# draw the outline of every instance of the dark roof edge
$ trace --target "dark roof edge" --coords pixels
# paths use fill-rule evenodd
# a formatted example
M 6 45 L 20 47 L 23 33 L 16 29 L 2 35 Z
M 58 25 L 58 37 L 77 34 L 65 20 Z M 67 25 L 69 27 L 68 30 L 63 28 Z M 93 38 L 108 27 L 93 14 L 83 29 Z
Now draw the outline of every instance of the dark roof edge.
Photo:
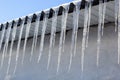
M 27 16 L 24 16 L 20 18 L 13 20 L 10 21 L 3 24 L 0 24 L 0 32 L 4 26 L 5 26 L 7 30 L 8 24 L 12 22 L 13 23 L 12 26 L 13 26 L 15 22 L 18 22 L 18 26 L 20 26 L 22 20 L 25 18 L 25 24 L 27 24 L 27 19 L 30 17 L 32 17 L 32 22 L 35 22 L 37 15 L 41 14 L 40 19 L 40 21 L 42 21 L 44 17 L 45 14 L 48 14 L 49 18 L 52 18 L 52 16 L 55 11 L 55 9 L 53 8 L 52 8 L 42 11 L 31 14 Z M 74 4 L 75 1 L 73 1 L 73 2 L 65 4 L 67 7 L 68 6 L 69 6 L 69 10 L 68 13 L 72 13 L 75 6 L 75 2 Z M 58 16 L 62 15 L 62 12 L 64 8 L 63 6 L 64 4 L 56 7 L 54 8 L 58 8 L 56 10 L 58 10 Z M 81 0 L 83 1 L 77 1 L 77 3 L 81 3 L 80 8 L 80 10 L 85 8 L 85 3 L 87 3 L 87 1 L 85 0 Z M 99 4 L 99 0 L 93 0 L 92 6 L 95 6 Z M 107 0 L 107 2 L 111 1 L 115 1 L 113 0 Z

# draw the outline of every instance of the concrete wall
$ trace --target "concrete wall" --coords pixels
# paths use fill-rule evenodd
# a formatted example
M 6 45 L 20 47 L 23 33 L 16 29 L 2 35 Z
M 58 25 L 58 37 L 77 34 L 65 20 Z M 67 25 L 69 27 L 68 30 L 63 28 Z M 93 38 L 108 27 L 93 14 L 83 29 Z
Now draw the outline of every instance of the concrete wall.
M 65 48 L 65 52 L 63 54 L 62 52 L 60 68 L 58 75 L 57 73 L 56 75 L 57 67 L 58 50 L 59 38 L 60 34 L 57 34 L 56 39 L 56 41 L 54 51 L 52 51 L 52 57 L 49 70 L 47 70 L 47 65 L 49 46 L 49 42 L 50 36 L 46 35 L 45 40 L 44 52 L 42 55 L 42 57 L 40 63 L 37 63 L 38 56 L 39 54 L 39 49 L 40 39 L 39 37 L 38 42 L 36 50 L 33 54 L 33 57 L 32 62 L 29 61 L 31 48 L 32 40 L 33 39 L 29 39 L 27 45 L 24 64 L 22 67 L 21 62 L 21 61 L 23 46 L 24 41 L 22 41 L 20 49 L 20 54 L 18 64 L 17 71 L 15 75 L 12 75 L 15 64 L 15 59 L 17 42 L 14 43 L 14 46 L 12 56 L 12 60 L 10 68 L 9 76 L 11 79 L 9 80 L 120 80 L 120 65 L 117 64 L 117 57 L 118 59 L 117 52 L 117 32 L 114 31 L 114 27 L 113 24 L 107 24 L 104 30 L 104 35 L 102 38 L 100 53 L 100 58 L 99 67 L 96 66 L 97 44 L 97 27 L 90 28 L 90 34 L 88 47 L 86 50 L 85 55 L 84 70 L 83 75 L 83 79 L 81 79 L 81 49 L 82 33 L 82 29 L 79 30 L 78 35 L 77 47 L 77 51 L 76 55 L 73 60 L 71 69 L 69 73 L 67 72 L 69 63 L 70 55 L 71 36 L 72 31 L 69 31 L 66 36 Z M 0 72 L 0 80 L 4 80 L 4 78 L 6 73 L 8 58 L 8 53 L 5 58 L 4 65 L 2 68 L 2 70 Z M 1 56 L 3 54 L 0 54 L 0 58 Z

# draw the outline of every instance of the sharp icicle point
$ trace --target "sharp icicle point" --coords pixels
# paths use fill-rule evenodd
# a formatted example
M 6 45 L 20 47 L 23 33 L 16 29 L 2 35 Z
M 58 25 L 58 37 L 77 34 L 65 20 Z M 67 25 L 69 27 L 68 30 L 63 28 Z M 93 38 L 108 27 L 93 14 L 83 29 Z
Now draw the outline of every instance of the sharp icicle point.
M 83 32 L 82 45 L 81 58 L 81 70 L 83 74 L 84 68 L 84 58 L 86 46 L 86 41 L 88 28 L 87 26 L 88 24 L 88 18 L 89 16 L 88 11 L 88 7 L 89 3 L 87 1 L 85 5 L 85 10 L 84 21 L 84 25 Z
M 34 52 L 34 50 L 36 47 L 38 34 L 39 27 L 40 19 L 41 14 L 38 14 L 36 20 L 35 24 L 36 26 L 35 27 L 33 39 L 31 50 L 30 61 L 31 62 L 32 61 L 32 57 Z
M 8 46 L 10 35 L 12 23 L 10 23 L 9 22 L 8 27 L 5 37 L 5 41 L 4 45 L 3 50 L 1 61 L 1 67 L 0 68 L 4 67 L 3 66 L 5 56 L 7 52 Z
M 45 35 L 47 24 L 48 15 L 46 14 L 45 14 L 43 22 L 42 31 L 41 38 L 40 47 L 39 51 L 40 49 L 39 54 L 38 61 L 37 62 L 39 63 L 41 59 L 41 57 L 43 53 L 44 41 Z
M 11 63 L 12 54 L 13 46 L 16 34 L 17 27 L 17 23 L 16 21 L 13 27 L 12 34 L 11 46 L 10 44 L 10 46 L 9 57 L 7 69 L 6 76 L 8 76 Z
M 25 53 L 27 44 L 27 41 L 28 39 L 31 26 L 32 17 L 28 17 L 27 22 L 26 30 L 24 43 L 23 49 L 22 62 L 22 66 L 24 62 Z
M 51 54 L 54 48 L 55 41 L 55 37 L 56 33 L 55 35 L 56 31 L 57 21 L 57 16 L 58 12 L 56 10 L 53 14 L 52 20 L 52 24 L 51 33 L 50 39 L 49 52 L 48 57 L 47 70 L 49 69 L 50 62 L 51 58 Z
M 66 27 L 68 14 L 69 7 L 68 6 L 63 10 L 62 17 L 61 30 L 60 38 L 59 43 L 59 48 L 58 57 L 57 70 L 57 74 L 59 71 L 60 64 L 61 58 L 61 53 L 65 52 L 64 51 L 65 38 L 66 34 Z
M 100 50 L 101 42 L 102 30 L 102 22 L 103 18 L 102 20 L 103 16 L 103 10 L 102 12 L 103 4 L 102 6 L 103 2 L 102 0 L 99 0 L 99 20 L 98 29 L 98 33 L 97 46 L 97 59 L 96 64 L 98 68 L 99 64 L 99 60 Z
M 120 1 L 118 0 L 117 3 L 119 4 L 118 7 L 119 5 L 118 10 L 118 64 L 120 64 Z M 117 4 L 116 3 L 116 5 L 117 5 Z
M 76 55 L 76 51 L 77 37 L 78 29 L 79 25 L 78 27 L 79 18 L 80 10 L 79 11 L 80 7 L 80 4 L 82 3 L 77 3 L 75 6 L 73 13 L 73 27 L 72 36 L 71 45 L 70 56 L 70 60 L 68 69 L 68 73 L 70 71 L 72 63 L 73 55 L 75 56 Z
M 19 55 L 20 47 L 22 36 L 23 31 L 24 27 L 25 20 L 24 18 L 21 22 L 21 24 L 20 28 L 21 26 L 19 36 L 18 40 L 16 53 L 15 60 L 15 65 L 13 73 L 13 75 L 15 75 L 17 68 Z

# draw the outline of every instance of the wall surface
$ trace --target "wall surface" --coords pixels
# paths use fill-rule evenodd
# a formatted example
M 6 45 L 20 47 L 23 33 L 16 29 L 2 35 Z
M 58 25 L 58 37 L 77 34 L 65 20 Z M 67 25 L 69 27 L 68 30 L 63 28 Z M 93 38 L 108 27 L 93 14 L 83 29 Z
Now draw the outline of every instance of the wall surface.
M 33 55 L 31 63 L 29 60 L 30 58 L 31 44 L 32 46 L 32 39 L 29 39 L 27 42 L 27 46 L 25 56 L 24 64 L 22 66 L 21 62 L 23 46 L 24 40 L 22 40 L 20 49 L 20 53 L 17 70 L 15 75 L 12 75 L 15 65 L 15 60 L 16 52 L 17 40 L 14 44 L 14 46 L 12 56 L 12 61 L 11 63 L 9 75 L 6 76 L 11 79 L 8 79 L 6 80 L 120 80 L 120 65 L 117 64 L 118 53 L 117 52 L 117 32 L 114 31 L 114 24 L 110 23 L 112 24 L 107 24 L 104 30 L 104 36 L 102 37 L 100 53 L 99 65 L 97 68 L 96 64 L 97 46 L 97 27 L 94 27 L 90 28 L 90 34 L 88 47 L 85 52 L 85 56 L 84 69 L 83 73 L 81 73 L 81 52 L 82 34 L 82 29 L 79 29 L 78 35 L 77 46 L 77 51 L 76 55 L 73 59 L 72 66 L 70 72 L 68 72 L 68 68 L 70 57 L 70 52 L 71 40 L 72 30 L 67 32 L 66 37 L 65 47 L 65 51 L 66 52 L 62 53 L 61 58 L 60 69 L 58 73 L 56 74 L 57 69 L 57 65 L 59 42 L 59 38 L 60 34 L 58 33 L 56 36 L 56 41 L 54 51 L 53 49 L 52 54 L 49 70 L 47 70 L 47 65 L 49 46 L 49 42 L 50 36 L 48 35 L 46 35 L 45 40 L 44 52 L 42 55 L 42 57 L 40 63 L 37 63 L 38 55 L 39 55 L 39 51 L 40 37 L 39 37 L 36 49 Z M 5 57 L 4 65 L 1 70 L 0 73 L 0 80 L 4 80 L 4 76 L 5 77 L 8 64 L 7 65 L 8 59 L 8 53 Z M 0 57 L 2 56 L 2 52 L 1 51 Z M 82 75 L 82 79 L 81 79 L 81 75 Z

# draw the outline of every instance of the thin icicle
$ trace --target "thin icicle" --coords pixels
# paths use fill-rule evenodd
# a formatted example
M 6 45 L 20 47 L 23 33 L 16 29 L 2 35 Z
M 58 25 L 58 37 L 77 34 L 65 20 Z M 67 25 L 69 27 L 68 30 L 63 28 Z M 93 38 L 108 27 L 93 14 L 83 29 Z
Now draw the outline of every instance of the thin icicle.
M 102 2 L 103 4 L 102 0 L 100 0 L 99 3 L 99 20 L 98 29 L 98 33 L 97 46 L 97 58 L 96 65 L 99 66 L 99 60 L 100 50 L 101 42 L 102 30 L 102 19 L 103 21 L 102 16 L 103 16 L 102 12 L 103 14 L 102 9 L 102 5 L 103 7 Z
M 18 41 L 16 53 L 15 63 L 15 67 L 13 73 L 13 75 L 15 75 L 18 63 L 19 54 L 21 41 L 22 37 L 23 30 L 25 21 L 25 19 L 23 19 L 21 23 L 21 24 L 20 28 L 21 26 L 20 31 Z
M 57 70 L 57 74 L 59 71 L 60 63 L 61 57 L 61 53 L 65 52 L 64 51 L 65 38 L 66 34 L 66 29 L 67 19 L 69 7 L 67 5 L 66 8 L 63 10 L 62 17 L 61 30 L 60 38 L 59 43 L 59 50 L 58 57 Z
M 88 1 L 85 6 L 85 13 L 84 18 L 84 22 L 83 35 L 82 42 L 82 46 L 81 59 L 81 70 L 83 74 L 84 68 L 84 57 L 86 46 L 86 42 L 87 34 L 88 28 L 87 30 L 88 17 L 89 16 L 88 13 Z
M 39 54 L 38 61 L 37 62 L 39 63 L 41 59 L 41 57 L 43 53 L 44 41 L 45 35 L 47 24 L 48 14 L 45 14 L 44 17 L 43 23 L 41 36 L 40 48 L 39 51 L 40 49 Z
M 115 0 L 115 33 L 117 31 L 118 25 L 118 17 L 119 5 L 118 1 L 120 0 Z
M 120 1 L 119 0 L 117 1 L 119 5 L 118 10 L 118 64 L 120 64 Z
M 63 13 L 64 15 L 64 20 L 61 21 L 63 21 L 62 25 L 63 23 L 62 27 L 63 25 L 63 40 L 62 45 L 63 43 L 62 48 L 62 52 L 64 52 L 65 47 L 64 49 L 65 44 L 66 32 L 66 27 L 68 14 L 69 7 L 68 6 L 64 8 L 67 8 L 65 9 L 65 13 Z
M 2 48 L 3 41 L 5 34 L 5 26 L 3 24 L 2 29 L 2 31 L 0 41 L 0 52 L 1 50 L 1 46 Z
M 39 27 L 40 20 L 39 22 L 41 14 L 38 14 L 36 20 L 34 33 L 32 45 L 31 50 L 30 62 L 31 62 L 34 51 L 34 49 L 36 49 L 37 40 Z
M 102 11 L 103 9 L 102 17 L 102 37 L 104 33 L 104 25 L 106 12 L 106 4 L 107 0 L 104 0 L 103 7 Z
M 17 22 L 16 22 L 13 27 L 12 34 L 12 39 L 10 47 L 9 57 L 7 69 L 6 76 L 8 76 L 10 67 L 11 61 L 12 51 L 15 38 L 16 34 L 17 24 Z
M 5 44 L 4 44 L 2 56 L 1 61 L 1 67 L 0 68 L 2 68 L 4 61 L 5 55 L 7 52 L 7 51 L 9 40 L 11 29 L 12 23 L 13 22 L 9 23 L 7 31 L 5 37 Z
M 23 66 L 25 54 L 27 42 L 27 38 L 28 39 L 31 26 L 32 17 L 28 18 L 27 22 L 26 31 L 24 43 L 23 50 L 22 60 L 22 64 Z
M 58 12 L 56 10 L 53 14 L 52 20 L 52 24 L 51 33 L 50 40 L 49 51 L 48 58 L 47 71 L 49 68 L 51 58 L 51 54 L 54 48 L 55 40 L 56 32 L 57 20 L 57 16 Z
M 80 3 L 78 3 L 77 5 L 76 3 L 73 13 L 73 26 L 72 39 L 70 53 L 70 61 L 68 69 L 68 73 L 70 71 L 72 62 L 73 55 L 73 53 L 75 57 L 76 53 L 76 49 L 77 39 L 78 25 L 79 18 L 80 10 L 79 11 L 80 7 Z
M 86 49 L 88 47 L 88 43 L 89 33 L 90 26 L 91 16 L 91 10 L 92 4 L 92 0 L 89 2 L 88 15 L 88 23 L 87 28 L 88 26 L 87 30 L 87 34 L 86 43 Z

